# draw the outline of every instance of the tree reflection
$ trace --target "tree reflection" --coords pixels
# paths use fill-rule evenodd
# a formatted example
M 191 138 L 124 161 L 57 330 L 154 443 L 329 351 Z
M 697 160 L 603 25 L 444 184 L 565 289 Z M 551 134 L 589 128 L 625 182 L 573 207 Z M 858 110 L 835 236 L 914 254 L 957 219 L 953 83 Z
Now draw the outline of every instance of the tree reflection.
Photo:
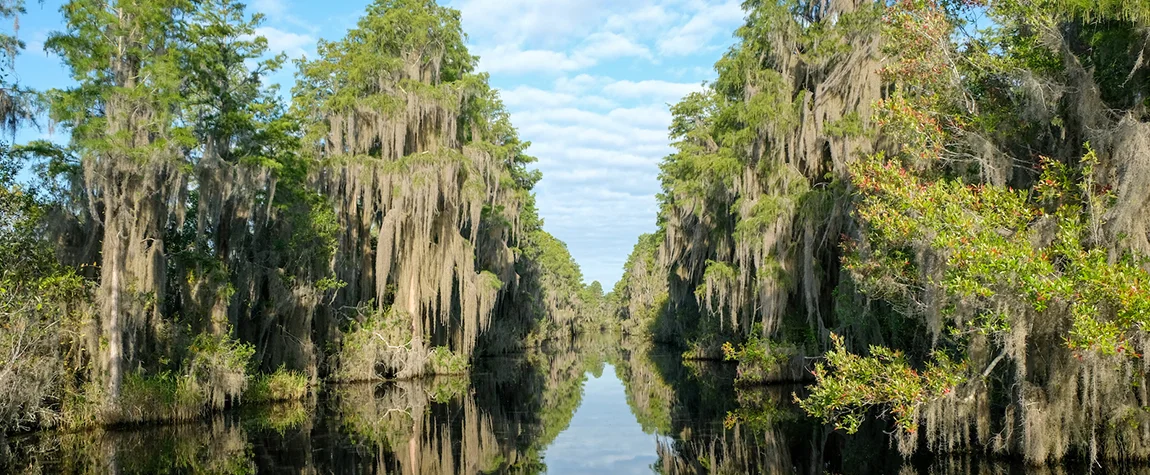
M 624 386 L 626 401 L 643 431 L 657 436 L 652 472 L 667 474 L 716 473 L 784 473 L 811 474 L 896 473 L 900 475 L 992 475 L 1020 473 L 1065 474 L 1086 472 L 1088 467 L 1058 466 L 1040 470 L 976 455 L 905 461 L 890 447 L 885 425 L 869 424 L 849 438 L 805 417 L 792 398 L 801 386 L 735 387 L 734 366 L 715 362 L 683 361 L 679 353 L 644 342 L 622 341 L 609 335 L 578 339 L 512 357 L 477 360 L 470 375 L 367 384 L 327 386 L 314 400 L 299 403 L 250 407 L 202 421 L 180 425 L 121 428 L 70 434 L 43 433 L 0 441 L 0 473 L 128 474 L 177 473 L 247 474 L 460 474 L 493 473 L 533 474 L 546 472 L 543 453 L 568 426 L 583 401 L 583 387 L 589 376 L 599 377 L 609 363 Z M 1124 473 L 1150 474 L 1145 467 L 1126 467 Z
M 91 475 L 104 474 L 250 474 L 257 470 L 245 427 L 233 420 L 217 417 L 204 422 L 163 427 L 151 427 L 128 431 L 113 431 L 97 430 L 67 434 L 43 434 L 10 440 L 0 446 L 0 472 L 18 474 L 58 473 Z

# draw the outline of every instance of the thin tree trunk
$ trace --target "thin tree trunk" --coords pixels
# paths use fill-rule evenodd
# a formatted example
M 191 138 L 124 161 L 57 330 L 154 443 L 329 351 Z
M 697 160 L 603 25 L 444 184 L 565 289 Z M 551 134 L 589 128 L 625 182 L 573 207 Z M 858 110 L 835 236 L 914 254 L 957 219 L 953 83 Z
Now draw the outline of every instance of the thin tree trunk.
M 120 245 L 118 236 L 113 237 L 109 246 L 108 239 L 108 232 L 106 232 L 104 251 L 110 260 L 104 270 L 108 277 L 108 303 L 105 309 L 104 321 L 105 337 L 107 341 L 106 370 L 108 379 L 107 384 L 109 396 L 114 400 L 119 398 L 122 378 L 121 368 L 122 364 L 121 293 Z M 112 233 L 116 232 L 106 227 Z M 116 223 L 112 219 L 109 223 Z

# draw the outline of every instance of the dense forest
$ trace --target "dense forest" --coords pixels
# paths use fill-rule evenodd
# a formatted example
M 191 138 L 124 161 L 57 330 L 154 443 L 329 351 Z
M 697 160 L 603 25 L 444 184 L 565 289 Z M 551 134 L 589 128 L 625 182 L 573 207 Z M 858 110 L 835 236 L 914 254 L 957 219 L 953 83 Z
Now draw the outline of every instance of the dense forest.
M 381 0 L 373 3 L 343 39 L 319 43 L 317 57 L 296 59 L 296 83 L 289 94 L 266 81 L 288 58 L 268 54 L 267 40 L 254 34 L 262 19 L 234 0 L 75 0 L 62 6 L 64 29 L 50 35 L 44 46 L 63 61 L 75 82 L 69 89 L 38 91 L 14 82 L 14 58 L 24 46 L 13 34 L 5 36 L 0 112 L 9 137 L 0 144 L 0 389 L 0 430 L 194 418 L 239 402 L 301 399 L 321 381 L 354 381 L 464 373 L 476 355 L 513 352 L 605 323 L 608 312 L 600 284 L 586 285 L 566 246 L 543 230 L 531 189 L 540 178 L 497 94 L 466 48 L 458 12 L 426 0 Z M 33 126 L 47 127 L 70 138 L 64 147 L 47 141 L 13 144 L 16 129 Z M 0 2 L 0 15 L 19 21 L 22 1 Z
M 584 279 L 565 244 L 544 230 L 532 190 L 541 177 L 489 79 L 467 48 L 459 12 L 427 0 L 376 0 L 343 39 L 319 42 L 316 58 L 294 58 L 295 83 L 289 92 L 269 83 L 269 74 L 288 66 L 255 32 L 263 19 L 234 0 L 71 0 L 61 10 L 64 26 L 44 43 L 72 73 L 72 88 L 40 91 L 15 81 L 14 59 L 24 45 L 14 34 L 0 36 L 0 114 L 6 132 L 0 144 L 0 432 L 198 418 L 243 402 L 308 401 L 322 383 L 392 380 L 397 391 L 343 385 L 324 398 L 358 440 L 408 447 L 366 463 L 388 470 L 472 472 L 494 468 L 540 471 L 540 451 L 565 427 L 581 397 L 582 374 L 612 361 L 643 431 L 662 434 L 659 463 L 666 473 L 724 467 L 738 471 L 794 466 L 789 449 L 806 444 L 819 453 L 841 434 L 887 434 L 901 455 L 986 453 L 1043 465 L 1076 458 L 1092 464 L 1150 460 L 1150 154 L 1150 3 L 1113 0 L 747 0 L 735 43 L 715 65 L 715 79 L 671 106 L 673 152 L 661 161 L 657 231 L 640 237 L 612 293 Z M 498 383 L 525 389 L 506 401 L 460 377 L 492 355 L 529 354 L 530 365 L 489 369 Z M 735 390 L 702 382 L 718 359 L 736 361 L 739 386 L 803 383 L 803 390 L 740 392 L 737 403 L 723 399 Z M 541 347 L 571 345 L 582 332 L 620 339 L 578 351 L 585 359 L 535 352 Z M 691 438 L 690 417 L 726 417 L 724 439 Z M 15 141 L 16 131 L 30 126 L 64 133 L 68 143 Z M 16 20 L 24 12 L 22 0 L 0 0 L 0 17 Z M 664 362 L 658 344 L 673 344 L 688 364 Z M 797 424 L 789 404 L 825 425 L 819 430 Z M 533 443 L 511 447 L 495 435 L 528 433 Z M 467 440 L 458 460 L 444 461 L 452 438 Z
M 811 394 L 797 397 L 808 413 L 852 434 L 874 417 L 890 427 L 901 452 L 989 452 L 1041 463 L 1072 457 L 1093 461 L 1150 459 L 1150 395 L 1147 391 L 1147 325 L 1150 321 L 1150 226 L 1147 197 L 1150 152 L 1150 6 L 1144 2 L 1055 0 L 749 1 L 736 43 L 715 65 L 717 79 L 672 107 L 674 152 L 662 162 L 658 232 L 640 239 L 617 288 L 625 332 L 684 345 L 688 357 L 737 359 L 742 382 L 812 381 Z

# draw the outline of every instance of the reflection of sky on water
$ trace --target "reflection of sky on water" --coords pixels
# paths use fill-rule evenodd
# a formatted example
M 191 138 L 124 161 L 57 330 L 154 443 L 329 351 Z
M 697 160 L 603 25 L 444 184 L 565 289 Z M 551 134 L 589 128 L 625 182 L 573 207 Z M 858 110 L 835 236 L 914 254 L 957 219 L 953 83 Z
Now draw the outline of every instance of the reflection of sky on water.
M 544 453 L 544 461 L 550 475 L 569 474 L 636 473 L 647 474 L 651 473 L 650 465 L 656 461 L 656 436 L 644 433 L 632 413 L 627 403 L 623 383 L 615 376 L 615 369 L 610 365 L 606 365 L 598 379 L 589 374 L 583 388 L 583 398 L 567 429 L 557 436 Z

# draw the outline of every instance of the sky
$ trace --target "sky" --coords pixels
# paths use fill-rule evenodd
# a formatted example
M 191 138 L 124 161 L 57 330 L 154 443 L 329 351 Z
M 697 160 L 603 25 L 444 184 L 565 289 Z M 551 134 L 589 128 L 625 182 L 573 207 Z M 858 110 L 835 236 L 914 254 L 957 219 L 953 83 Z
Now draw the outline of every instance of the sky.
M 623 264 L 640 234 L 655 231 L 659 161 L 671 151 L 667 131 L 671 118 L 668 106 L 714 77 L 712 66 L 734 41 L 733 32 L 744 20 L 739 0 L 451 0 L 443 3 L 461 11 L 470 51 L 480 56 L 479 70 L 489 72 L 491 85 L 498 88 L 522 139 L 532 142 L 528 154 L 536 157 L 544 178 L 536 187 L 538 209 L 545 221 L 545 229 L 565 242 L 581 267 L 587 283 L 598 279 L 608 290 L 622 274 Z M 273 52 L 285 51 L 291 58 L 314 57 L 317 39 L 337 40 L 356 24 L 369 0 L 250 0 L 249 11 L 265 13 L 266 20 L 256 33 L 266 37 Z M 28 45 L 15 67 L 22 85 L 40 89 L 69 86 L 68 74 L 57 58 L 43 52 L 43 42 L 50 32 L 61 29 L 60 0 L 28 1 L 27 13 L 19 19 L 19 36 Z M 295 68 L 289 65 L 269 78 L 290 90 Z M 51 138 L 46 131 L 26 130 L 17 139 Z

